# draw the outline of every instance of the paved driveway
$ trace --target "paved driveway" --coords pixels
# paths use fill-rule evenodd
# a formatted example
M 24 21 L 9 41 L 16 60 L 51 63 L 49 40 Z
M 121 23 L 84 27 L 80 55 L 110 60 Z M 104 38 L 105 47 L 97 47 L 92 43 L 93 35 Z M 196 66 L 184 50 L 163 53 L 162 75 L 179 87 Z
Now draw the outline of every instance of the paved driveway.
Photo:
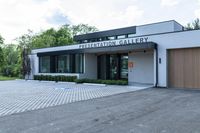
M 54 106 L 59 105 L 85 100 L 96 98 L 113 95 L 128 92 L 134 91 L 147 88 L 147 87 L 142 86 L 144 87 L 116 86 L 98 86 L 80 85 L 69 83 L 61 83 L 49 82 L 29 81 L 18 80 L 16 81 L 0 81 L 0 116 L 3 116 L 12 114 L 22 112 L 39 109 Z
M 122 94 L 99 98 L 57 106 L 31 111 L 0 117 L 0 133 L 70 133 L 200 133 L 200 91 L 187 91 L 181 90 L 159 89 L 146 89 L 140 91 L 124 93 Z

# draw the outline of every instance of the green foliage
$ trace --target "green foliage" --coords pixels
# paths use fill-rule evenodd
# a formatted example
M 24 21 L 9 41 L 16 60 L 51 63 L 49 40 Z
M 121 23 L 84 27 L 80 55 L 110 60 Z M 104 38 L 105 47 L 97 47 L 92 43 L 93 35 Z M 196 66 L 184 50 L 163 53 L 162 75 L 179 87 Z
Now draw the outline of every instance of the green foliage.
M 38 48 L 51 47 L 56 46 L 56 31 L 52 28 L 47 30 L 43 32 L 42 32 L 37 35 L 33 36 L 32 39 L 31 45 L 32 49 Z
M 61 75 L 57 76 L 47 75 L 34 75 L 34 80 L 36 80 L 43 81 L 41 80 L 46 81 L 54 81 L 59 82 L 57 81 L 68 82 L 76 82 L 74 81 L 78 78 L 75 76 L 65 76 Z
M 13 80 L 18 79 L 16 77 L 12 77 L 0 76 L 0 81 Z
M 1 69 L 1 68 L 4 64 L 4 59 L 3 48 L 0 47 L 0 71 Z
M 19 59 L 19 55 L 18 57 L 19 52 L 16 45 L 14 45 L 10 44 L 3 48 L 3 59 L 4 57 L 3 65 L 1 67 L 1 73 L 5 76 L 9 76 L 16 77 L 20 76 L 20 67 L 21 67 L 19 63 L 18 64 Z
M 42 48 L 49 47 L 54 47 L 59 46 L 70 45 L 74 43 L 73 38 L 74 35 L 83 34 L 89 33 L 97 31 L 97 28 L 93 26 L 90 26 L 86 24 L 80 24 L 78 25 L 71 25 L 73 26 L 66 25 L 62 26 L 57 30 L 56 30 L 53 28 L 47 30 L 40 33 L 36 35 L 32 36 L 30 43 L 32 49 Z M 30 33 L 29 35 L 26 35 L 26 37 L 30 37 Z
M 18 43 L 18 45 L 12 45 L 14 44 L 6 45 L 4 44 L 4 40 L 2 36 L 0 34 L 0 74 L 2 74 L 6 76 L 16 76 L 21 77 L 22 75 L 24 76 L 30 72 L 30 60 L 28 60 L 28 56 L 30 53 L 32 49 L 40 48 L 53 47 L 66 45 L 70 45 L 74 43 L 73 38 L 74 35 L 87 33 L 92 32 L 97 30 L 97 28 L 88 25 L 82 24 L 78 25 L 72 25 L 74 26 L 66 25 L 62 26 L 58 29 L 56 30 L 53 28 L 48 29 L 37 34 L 34 34 L 33 31 L 29 30 L 28 29 L 28 33 L 21 36 L 16 39 Z M 45 79 L 45 80 L 62 81 L 74 81 L 74 79 L 73 78 L 63 77 L 41 76 L 43 77 L 36 77 L 42 80 Z
M 26 75 L 30 75 L 31 69 L 31 65 L 30 67 L 31 63 L 30 65 L 30 59 L 28 55 L 28 49 L 24 48 L 22 51 L 21 57 L 22 61 L 22 67 L 21 72 L 24 78 L 25 78 Z
M 0 45 L 3 44 L 4 44 L 4 39 L 0 34 Z
M 72 32 L 72 34 L 73 36 L 78 35 L 89 33 L 95 32 L 99 30 L 97 28 L 93 26 L 89 26 L 88 24 L 80 24 L 78 25 L 74 25 L 70 27 L 70 28 Z
M 101 84 L 116 85 L 128 85 L 128 81 L 126 80 L 101 80 L 97 79 L 99 80 L 93 79 L 76 79 L 75 82 L 78 83 L 94 83 Z
M 188 23 L 186 27 L 185 25 L 185 29 L 188 30 L 195 30 L 200 29 L 200 21 L 198 17 L 197 19 L 195 19 L 192 23 Z
M 72 25 L 74 26 L 65 25 L 56 30 L 53 28 L 48 29 L 39 33 L 35 34 L 30 30 L 28 30 L 28 33 L 21 36 L 16 39 L 18 41 L 18 45 L 4 45 L 4 47 L 0 49 L 0 73 L 2 73 L 7 76 L 24 76 L 30 72 L 30 63 L 27 57 L 30 53 L 32 49 L 61 46 L 66 45 L 70 45 L 74 43 L 73 38 L 74 35 L 92 32 L 97 30 L 97 28 L 88 25 L 82 24 L 78 25 Z M 57 80 L 70 80 L 72 79 L 67 79 L 63 77 L 60 79 L 60 77 L 43 77 L 53 81 Z M 0 35 L 0 44 L 3 44 L 4 40 Z
M 0 74 L 2 69 L 2 68 L 4 64 L 4 58 L 3 49 L 1 45 L 4 43 L 4 40 L 2 36 L 0 34 Z

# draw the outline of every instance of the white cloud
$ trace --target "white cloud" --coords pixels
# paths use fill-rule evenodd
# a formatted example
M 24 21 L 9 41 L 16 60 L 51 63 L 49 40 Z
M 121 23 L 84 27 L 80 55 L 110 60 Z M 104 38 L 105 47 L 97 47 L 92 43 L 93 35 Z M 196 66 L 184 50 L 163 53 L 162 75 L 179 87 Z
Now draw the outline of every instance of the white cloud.
M 195 17 L 200 18 L 200 8 L 199 6 L 199 9 L 197 9 L 194 11 Z M 200 0 L 198 0 L 198 5 L 200 6 L 200 1 Z
M 180 1 L 178 0 L 161 0 L 161 6 L 167 7 L 171 7 L 176 5 L 179 4 Z
M 6 38 L 6 42 L 10 43 L 12 40 L 21 35 L 25 33 L 26 33 L 27 29 L 33 29 L 34 31 L 38 31 L 41 29 L 50 28 L 48 27 L 56 26 L 51 24 L 46 21 L 45 17 L 50 16 L 52 16 L 60 7 L 56 5 L 60 5 L 59 4 L 56 0 L 51 0 L 44 2 L 40 2 L 39 4 L 36 2 L 32 0 L 19 0 L 21 1 L 15 0 L 7 0 L 5 1 L 0 1 L 0 35 L 1 33 L 4 38 Z
M 64 0 L 62 5 L 67 5 L 65 4 L 69 3 L 73 6 L 63 8 L 63 12 L 68 16 L 71 22 L 76 24 L 81 23 L 87 23 L 91 25 L 94 25 L 101 29 L 108 29 L 120 27 L 125 26 L 135 25 L 142 17 L 144 11 L 139 8 L 136 4 L 136 0 L 123 0 L 125 1 L 117 0 L 103 0 L 99 1 L 89 0 L 79 1 L 79 2 L 78 6 L 77 3 L 72 0 L 68 0 L 70 1 L 64 2 Z
M 200 9 L 196 9 L 198 10 L 195 10 L 195 16 L 196 18 L 200 18 Z
M 101 30 L 115 28 L 125 26 L 135 25 L 142 17 L 144 11 L 139 8 L 136 4 L 137 0 L 100 0 L 102 1 L 96 0 L 41 0 L 43 1 L 37 0 L 0 0 L 0 34 L 5 37 L 8 43 L 15 38 L 25 33 L 26 33 L 27 29 L 31 29 L 36 32 L 42 29 L 46 29 L 52 27 L 56 27 L 60 26 L 49 22 L 48 22 L 46 18 L 49 18 L 54 16 L 57 11 L 67 17 L 72 24 L 86 23 L 97 27 L 101 29 Z

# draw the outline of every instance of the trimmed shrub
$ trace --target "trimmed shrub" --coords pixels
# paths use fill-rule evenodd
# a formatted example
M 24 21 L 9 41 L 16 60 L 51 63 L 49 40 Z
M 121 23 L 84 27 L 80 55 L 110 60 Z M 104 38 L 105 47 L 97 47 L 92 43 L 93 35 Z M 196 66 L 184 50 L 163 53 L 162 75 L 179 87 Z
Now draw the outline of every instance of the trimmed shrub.
M 96 83 L 100 84 L 115 85 L 128 85 L 128 81 L 126 80 L 102 80 L 88 79 L 76 79 L 75 82 L 78 83 Z
M 47 81 L 52 81 L 59 82 L 57 81 L 70 82 L 76 82 L 74 81 L 78 78 L 75 76 L 62 76 L 64 75 L 60 76 L 59 74 L 59 76 L 45 75 L 34 75 L 34 80 L 38 80 L 42 81 L 40 80 Z

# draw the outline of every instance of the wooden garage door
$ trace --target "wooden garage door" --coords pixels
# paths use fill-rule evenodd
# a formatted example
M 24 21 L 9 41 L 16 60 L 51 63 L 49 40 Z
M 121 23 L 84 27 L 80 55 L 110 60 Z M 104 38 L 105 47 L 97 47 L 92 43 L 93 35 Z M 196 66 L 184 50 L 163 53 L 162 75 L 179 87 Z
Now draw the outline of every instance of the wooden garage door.
M 200 48 L 192 48 L 190 49 L 180 49 L 168 50 L 168 83 L 169 87 L 184 88 L 199 88 L 200 90 Z

